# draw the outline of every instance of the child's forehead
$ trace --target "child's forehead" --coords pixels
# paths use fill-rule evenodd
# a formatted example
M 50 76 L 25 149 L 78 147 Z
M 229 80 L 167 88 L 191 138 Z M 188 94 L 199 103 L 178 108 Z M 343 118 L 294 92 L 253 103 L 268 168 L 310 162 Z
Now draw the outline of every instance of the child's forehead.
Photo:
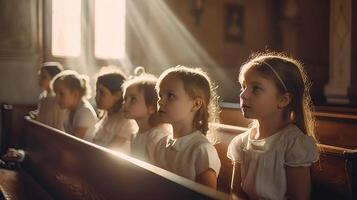
M 176 76 L 167 76 L 161 81 L 159 86 L 160 90 L 168 89 L 173 90 L 185 89 L 184 88 L 184 84 L 182 80 L 178 77 Z
M 144 92 L 141 88 L 140 90 L 140 84 L 133 84 L 131 85 L 126 88 L 126 92 L 129 93 L 131 93 L 140 94 Z
M 245 71 L 240 74 L 239 81 L 241 84 L 244 83 L 255 83 L 262 84 L 262 85 L 267 83 L 268 82 L 273 82 L 273 81 L 269 79 L 265 76 L 262 75 L 258 70 L 253 67 Z

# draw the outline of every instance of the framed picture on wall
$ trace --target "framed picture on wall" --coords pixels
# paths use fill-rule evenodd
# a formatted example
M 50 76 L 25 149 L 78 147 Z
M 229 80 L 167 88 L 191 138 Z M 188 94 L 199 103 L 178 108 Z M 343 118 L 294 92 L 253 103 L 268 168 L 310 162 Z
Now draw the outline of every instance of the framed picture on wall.
M 234 4 L 229 4 L 225 5 L 225 28 L 224 33 L 225 37 L 225 41 L 230 42 L 237 42 L 242 43 L 244 38 L 244 29 L 243 24 L 244 14 L 244 10 L 242 5 Z

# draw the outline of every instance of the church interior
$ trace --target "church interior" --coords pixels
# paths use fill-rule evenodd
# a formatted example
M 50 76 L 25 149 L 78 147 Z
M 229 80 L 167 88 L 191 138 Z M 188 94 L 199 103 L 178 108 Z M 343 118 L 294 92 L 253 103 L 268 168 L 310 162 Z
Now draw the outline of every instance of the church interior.
M 6 155 L 10 148 L 24 153 L 24 161 L 8 163 L 0 159 L 0 199 L 201 199 L 245 199 L 233 191 L 233 181 L 236 171 L 227 155 L 228 147 L 233 138 L 246 132 L 254 124 L 253 120 L 246 117 L 241 102 L 243 89 L 239 81 L 240 68 L 256 53 L 280 52 L 301 62 L 311 82 L 309 94 L 313 105 L 312 114 L 315 120 L 316 145 L 320 156 L 309 168 L 310 199 L 357 199 L 357 2 L 350 0 L 252 0 L 248 1 L 238 0 L 38 0 L 17 1 L 0 0 L 0 155 Z M 145 71 L 158 77 L 166 70 L 176 66 L 197 67 L 208 73 L 218 94 L 219 120 L 209 125 L 217 131 L 217 142 L 213 146 L 220 160 L 220 170 L 217 174 L 216 188 L 213 189 L 155 165 L 132 157 L 128 154 L 98 145 L 40 122 L 31 116 L 31 111 L 37 110 L 41 89 L 39 85 L 39 72 L 46 61 L 60 63 L 65 70 L 72 70 L 88 76 L 92 95 L 88 100 L 100 118 L 96 100 L 96 82 L 100 69 L 113 67 L 132 77 L 137 66 L 142 66 Z M 270 67 L 279 80 L 279 75 Z

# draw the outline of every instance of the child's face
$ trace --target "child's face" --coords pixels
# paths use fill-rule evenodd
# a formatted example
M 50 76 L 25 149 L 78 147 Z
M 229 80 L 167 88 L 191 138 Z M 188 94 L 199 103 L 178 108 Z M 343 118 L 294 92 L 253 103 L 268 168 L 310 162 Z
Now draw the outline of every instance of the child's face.
M 39 80 L 38 80 L 39 82 L 38 83 L 41 89 L 44 90 L 49 90 L 50 86 L 51 77 L 46 70 L 42 69 L 39 72 L 38 77 L 39 75 Z
M 244 77 L 243 83 L 241 83 L 240 104 L 241 109 L 244 117 L 251 119 L 262 119 L 273 116 L 279 112 L 278 106 L 279 108 L 280 98 L 277 89 L 273 81 L 265 78 L 253 69 L 249 69 L 246 73 Z
M 154 109 L 147 106 L 145 100 L 143 91 L 140 91 L 138 85 L 134 85 L 127 88 L 125 93 L 123 106 L 124 114 L 125 117 L 131 119 L 141 119 L 147 117 L 148 117 L 156 111 Z
M 173 124 L 182 122 L 193 123 L 188 120 L 192 120 L 194 115 L 196 111 L 193 110 L 194 104 L 194 100 L 189 96 L 185 90 L 183 81 L 177 77 L 168 75 L 170 76 L 163 79 L 160 85 L 159 90 L 159 94 L 160 98 L 159 103 L 159 112 L 160 116 L 164 122 Z
M 58 81 L 54 86 L 54 91 L 56 95 L 56 100 L 59 105 L 62 109 L 71 109 L 76 107 L 78 103 L 81 98 L 78 91 L 71 91 L 62 81 Z
M 101 84 L 97 84 L 96 90 L 96 94 L 95 98 L 98 109 L 106 110 L 110 110 L 121 97 L 121 92 L 116 93 L 114 94 L 110 92 L 110 90 Z

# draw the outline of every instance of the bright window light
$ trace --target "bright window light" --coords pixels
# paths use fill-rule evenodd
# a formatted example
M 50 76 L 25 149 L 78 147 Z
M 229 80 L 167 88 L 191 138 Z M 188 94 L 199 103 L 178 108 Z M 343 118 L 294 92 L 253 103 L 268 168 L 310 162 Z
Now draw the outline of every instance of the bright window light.
M 52 0 L 52 55 L 57 56 L 65 56 L 76 57 L 80 55 L 81 43 L 81 0 Z
M 97 58 L 110 59 L 119 59 L 124 57 L 125 53 L 125 0 L 96 0 L 95 3 L 95 55 Z

